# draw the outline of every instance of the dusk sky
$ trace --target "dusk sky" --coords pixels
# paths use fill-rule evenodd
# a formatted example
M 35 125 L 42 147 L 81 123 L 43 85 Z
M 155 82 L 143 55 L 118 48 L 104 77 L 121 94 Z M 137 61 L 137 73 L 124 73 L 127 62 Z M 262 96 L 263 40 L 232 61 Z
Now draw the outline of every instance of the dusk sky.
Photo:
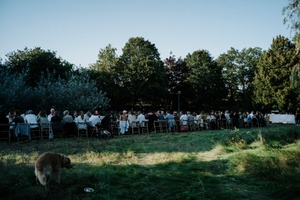
M 225 53 L 232 47 L 240 50 L 244 48 L 259 47 L 266 51 L 270 46 L 273 38 L 279 35 L 292 39 L 288 26 L 283 24 L 282 8 L 288 4 L 289 0 L 0 0 L 0 57 L 3 63 L 6 58 L 6 54 L 13 51 L 22 50 L 26 47 L 31 48 L 40 47 L 45 50 L 55 51 L 59 57 L 77 66 L 87 67 L 96 62 L 99 50 L 104 48 L 109 44 L 116 48 L 119 57 L 122 53 L 122 49 L 131 37 L 142 37 L 155 45 L 163 60 L 169 56 L 171 51 L 175 56 L 184 58 L 188 54 L 200 49 L 205 49 L 216 59 L 220 54 Z

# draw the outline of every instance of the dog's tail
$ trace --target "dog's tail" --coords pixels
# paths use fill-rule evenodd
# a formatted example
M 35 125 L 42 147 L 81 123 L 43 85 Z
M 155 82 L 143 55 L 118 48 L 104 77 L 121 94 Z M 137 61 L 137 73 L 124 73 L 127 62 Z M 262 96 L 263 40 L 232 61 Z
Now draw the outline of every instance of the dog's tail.
M 36 166 L 35 169 L 35 174 L 37 178 L 42 185 L 46 187 L 47 183 L 47 176 L 48 178 L 51 174 L 51 169 L 48 168 L 50 167 L 45 167 L 44 166 L 43 171 L 37 170 Z

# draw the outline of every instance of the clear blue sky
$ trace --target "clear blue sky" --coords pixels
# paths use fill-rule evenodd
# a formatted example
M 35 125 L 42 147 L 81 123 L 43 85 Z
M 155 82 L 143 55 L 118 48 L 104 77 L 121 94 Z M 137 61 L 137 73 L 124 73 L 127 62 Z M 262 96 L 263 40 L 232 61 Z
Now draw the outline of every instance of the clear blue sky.
M 130 37 L 142 37 L 154 44 L 160 53 L 162 61 L 168 57 L 171 50 L 175 56 L 184 58 L 188 54 L 200 49 L 208 50 L 213 57 L 217 58 L 220 54 L 225 53 L 232 47 L 240 50 L 244 48 L 257 47 L 267 50 L 276 36 L 282 35 L 291 39 L 290 32 L 283 23 L 282 8 L 288 4 L 288 0 L 0 0 L 0 58 L 4 61 L 7 53 L 27 48 L 41 47 L 42 49 L 54 51 L 65 60 L 76 65 L 86 67 L 96 62 L 99 50 L 104 48 L 109 44 L 116 48 L 118 56 L 122 54 L 122 49 Z

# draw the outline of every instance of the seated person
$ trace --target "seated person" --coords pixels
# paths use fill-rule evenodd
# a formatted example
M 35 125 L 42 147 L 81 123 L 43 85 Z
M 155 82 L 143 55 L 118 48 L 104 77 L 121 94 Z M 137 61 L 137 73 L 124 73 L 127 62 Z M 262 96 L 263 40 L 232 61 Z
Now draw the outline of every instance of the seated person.
M 63 125 L 64 129 L 64 136 L 70 136 L 68 135 L 74 136 L 76 131 L 76 127 L 77 128 L 72 116 L 70 115 L 68 110 L 65 110 L 63 113 L 64 116 L 62 120 Z
M 180 122 L 182 126 L 187 126 L 188 117 L 185 112 L 182 112 L 182 115 L 180 117 Z
M 167 120 L 168 131 L 171 132 L 173 127 L 176 126 L 176 122 L 174 118 L 174 115 L 171 114 L 170 111 L 167 110 L 166 113 L 166 115 L 164 119 Z
M 51 125 L 54 136 L 55 135 L 59 133 L 60 133 L 64 132 L 62 130 L 62 120 L 60 116 L 59 117 L 59 112 L 57 111 L 55 111 L 54 116 L 51 117 Z
M 79 116 L 75 118 L 75 122 L 77 123 L 77 126 L 79 130 L 81 129 L 85 129 L 87 128 L 87 124 L 89 121 L 89 119 L 85 116 L 83 111 L 80 111 L 79 114 Z
M 69 116 L 69 111 L 67 110 L 66 109 L 63 113 L 64 116 L 62 120 L 63 123 L 70 123 L 74 122 L 73 118 L 70 114 Z
M 94 111 L 94 112 L 89 119 L 89 123 L 91 127 L 95 127 L 96 124 L 101 122 L 101 120 L 99 116 L 98 116 L 96 111 Z
M 28 110 L 27 112 L 27 116 L 26 114 L 24 118 L 25 123 L 31 124 L 30 125 L 30 129 L 36 129 L 40 126 L 38 126 L 37 117 L 35 114 L 34 115 L 32 110 Z

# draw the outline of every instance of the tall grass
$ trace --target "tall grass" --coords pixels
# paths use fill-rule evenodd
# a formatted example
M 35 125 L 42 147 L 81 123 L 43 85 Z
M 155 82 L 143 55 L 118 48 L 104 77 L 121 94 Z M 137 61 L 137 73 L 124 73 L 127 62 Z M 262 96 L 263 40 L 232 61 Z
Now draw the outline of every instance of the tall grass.
M 118 137 L 108 140 L 101 140 L 94 138 L 72 138 L 64 139 L 24 141 L 8 143 L 1 141 L 0 146 L 0 195 L 2 199 L 119 199 L 230 199 L 296 199 L 300 197 L 300 156 L 299 127 L 283 125 L 271 125 L 267 127 L 243 129 L 176 133 L 156 133 Z M 57 152 L 69 155 L 75 167 L 69 170 L 63 169 L 61 173 L 61 184 L 57 184 L 53 179 L 50 183 L 50 191 L 45 190 L 43 186 L 35 186 L 34 165 L 35 161 L 40 154 L 47 151 Z M 84 192 L 84 187 L 91 187 L 95 190 L 92 194 Z

